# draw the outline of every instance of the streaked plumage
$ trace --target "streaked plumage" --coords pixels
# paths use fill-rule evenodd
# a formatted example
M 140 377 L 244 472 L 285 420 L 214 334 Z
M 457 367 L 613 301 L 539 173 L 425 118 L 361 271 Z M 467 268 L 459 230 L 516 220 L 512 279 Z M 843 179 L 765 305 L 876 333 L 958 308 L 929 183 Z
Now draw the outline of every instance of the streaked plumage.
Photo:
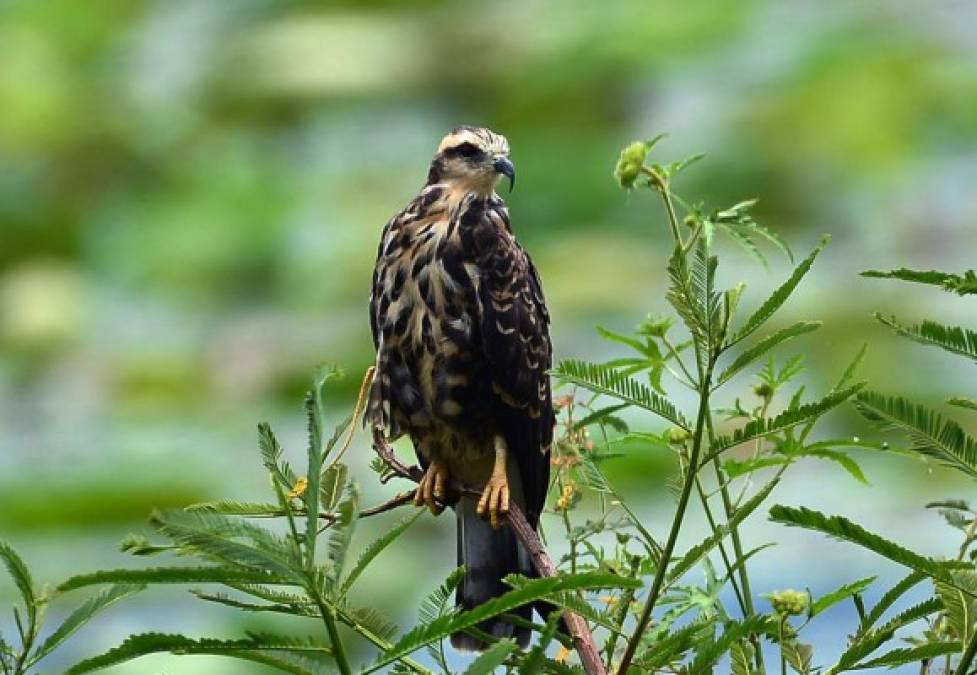
M 436 511 L 446 475 L 476 486 L 488 485 L 480 505 L 467 498 L 456 504 L 459 562 L 468 569 L 458 593 L 458 604 L 469 609 L 507 590 L 500 578 L 511 572 L 533 575 L 531 562 L 508 528 L 498 526 L 510 498 L 520 505 L 535 528 L 548 486 L 553 417 L 548 369 L 551 364 L 548 315 L 538 273 L 511 231 L 507 207 L 494 190 L 502 174 L 514 180 L 506 139 L 486 129 L 459 126 L 442 139 L 421 193 L 385 226 L 381 237 L 369 311 L 378 360 L 367 415 L 373 425 L 382 425 L 391 437 L 409 434 L 426 475 L 417 497 Z M 525 645 L 529 632 L 494 619 L 481 628 L 498 636 L 514 635 Z M 482 642 L 460 634 L 452 642 L 463 649 L 481 649 Z M 491 522 L 476 516 L 480 508 Z M 528 619 L 530 608 L 520 610 Z

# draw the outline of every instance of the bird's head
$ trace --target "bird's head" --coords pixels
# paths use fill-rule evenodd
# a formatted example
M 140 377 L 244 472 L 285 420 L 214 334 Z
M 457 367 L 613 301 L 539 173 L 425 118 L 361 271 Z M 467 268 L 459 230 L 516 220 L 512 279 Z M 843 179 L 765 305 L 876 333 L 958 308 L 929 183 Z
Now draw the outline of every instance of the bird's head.
M 509 146 L 506 138 L 486 128 L 461 126 L 455 128 L 443 138 L 432 161 L 427 183 L 445 183 L 455 185 L 469 192 L 476 192 L 487 195 L 493 192 L 502 176 L 508 177 L 511 191 L 515 182 L 515 169 L 509 158 Z

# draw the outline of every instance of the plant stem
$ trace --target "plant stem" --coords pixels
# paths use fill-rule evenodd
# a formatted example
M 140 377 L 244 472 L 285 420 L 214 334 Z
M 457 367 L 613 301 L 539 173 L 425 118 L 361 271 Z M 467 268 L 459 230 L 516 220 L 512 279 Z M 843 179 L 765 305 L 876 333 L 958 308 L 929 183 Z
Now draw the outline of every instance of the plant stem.
M 634 657 L 642 636 L 651 619 L 654 608 L 664 587 L 665 575 L 674 550 L 695 481 L 709 403 L 710 382 L 712 374 L 711 362 L 700 385 L 700 399 L 694 438 L 687 471 L 677 507 L 665 546 L 662 553 L 661 562 L 657 567 L 650 591 L 633 634 L 630 639 L 618 670 L 619 675 L 625 675 Z
M 338 608 L 337 607 L 336 612 L 337 619 L 380 649 L 386 651 L 392 647 L 392 643 L 386 640 L 358 622 L 354 617 Z M 431 671 L 415 661 L 407 657 L 403 657 L 400 661 L 415 671 L 424 675 L 431 675 Z
M 738 570 L 744 603 L 744 614 L 748 616 L 755 613 L 752 594 L 747 567 L 744 560 L 743 549 L 738 527 L 733 525 L 729 527 L 735 558 L 739 561 L 743 561 Z M 713 458 L 712 462 L 719 486 L 727 521 L 733 516 L 734 510 L 723 471 L 718 456 Z M 754 645 L 757 666 L 761 671 L 764 667 L 760 640 L 754 633 L 750 638 Z M 706 411 L 706 425 L 711 446 L 715 439 L 715 432 L 711 412 Z
M 678 227 L 678 223 L 671 196 L 670 189 L 667 179 L 648 167 L 642 167 L 642 172 L 650 178 L 656 189 L 662 197 L 667 213 L 672 235 L 676 244 L 684 248 L 685 246 Z
M 735 578 L 733 567 L 725 548 L 721 540 L 716 542 L 722 559 L 741 610 L 747 616 L 747 611 L 743 596 L 739 586 Z M 717 534 L 718 528 L 702 484 L 697 474 L 695 478 L 697 491 L 700 498 L 707 521 L 713 534 Z
M 344 645 L 338 631 L 338 627 L 336 623 L 337 616 L 335 610 L 324 603 L 318 592 L 312 594 L 321 614 L 331 641 L 334 657 L 341 675 L 352 675 L 352 671 Z
M 977 652 L 977 632 L 970 638 L 970 639 L 958 665 L 956 672 L 956 675 L 968 675 L 972 663 Z

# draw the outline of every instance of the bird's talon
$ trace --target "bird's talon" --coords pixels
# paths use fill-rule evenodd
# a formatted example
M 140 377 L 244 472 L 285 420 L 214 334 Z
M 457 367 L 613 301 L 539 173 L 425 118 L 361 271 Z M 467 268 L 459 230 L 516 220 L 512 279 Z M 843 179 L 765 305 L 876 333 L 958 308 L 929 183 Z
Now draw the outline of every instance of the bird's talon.
M 427 506 L 433 515 L 438 515 L 444 510 L 444 506 L 438 501 L 443 498 L 444 486 L 448 478 L 447 468 L 440 462 L 434 459 L 429 465 L 421 479 L 415 491 L 414 504 L 419 507 Z
M 476 509 L 477 514 L 484 517 L 487 513 L 491 524 L 494 529 L 501 527 L 503 519 L 509 510 L 509 486 L 505 477 L 493 476 L 485 486 Z

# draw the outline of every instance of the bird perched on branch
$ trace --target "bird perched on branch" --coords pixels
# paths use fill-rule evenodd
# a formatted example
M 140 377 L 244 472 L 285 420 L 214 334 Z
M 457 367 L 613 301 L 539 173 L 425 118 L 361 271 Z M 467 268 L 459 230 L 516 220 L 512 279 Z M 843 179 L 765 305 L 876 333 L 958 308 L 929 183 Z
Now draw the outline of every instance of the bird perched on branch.
M 485 128 L 463 126 L 453 129 L 439 144 L 422 191 L 383 229 L 372 286 L 370 315 L 377 362 L 366 414 L 367 421 L 393 437 L 409 434 L 424 472 L 414 500 L 437 514 L 444 509 L 449 478 L 483 488 L 480 499 L 463 497 L 456 503 L 458 563 L 467 569 L 456 596 L 461 609 L 471 609 L 509 590 L 501 579 L 511 573 L 536 576 L 530 557 L 503 521 L 512 501 L 519 505 L 533 527 L 537 527 L 549 482 L 549 454 L 554 422 L 548 371 L 551 365 L 551 345 L 548 332 L 549 318 L 537 270 L 513 234 L 506 205 L 495 190 L 503 176 L 513 188 L 516 176 L 506 138 Z M 529 630 L 495 617 L 479 627 L 495 637 L 515 637 L 523 647 L 529 643 Z M 466 634 L 455 634 L 451 643 L 460 650 L 482 650 L 486 643 Z M 528 605 L 518 611 L 526 620 L 532 616 Z

